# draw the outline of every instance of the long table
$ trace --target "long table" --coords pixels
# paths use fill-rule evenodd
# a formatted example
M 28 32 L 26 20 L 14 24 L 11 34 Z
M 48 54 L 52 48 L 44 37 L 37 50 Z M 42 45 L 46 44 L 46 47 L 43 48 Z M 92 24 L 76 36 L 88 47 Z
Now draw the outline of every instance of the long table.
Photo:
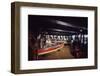
M 38 55 L 42 55 L 46 54 L 57 51 L 58 50 L 64 47 L 64 43 L 60 44 L 46 48 L 37 50 L 38 54 Z

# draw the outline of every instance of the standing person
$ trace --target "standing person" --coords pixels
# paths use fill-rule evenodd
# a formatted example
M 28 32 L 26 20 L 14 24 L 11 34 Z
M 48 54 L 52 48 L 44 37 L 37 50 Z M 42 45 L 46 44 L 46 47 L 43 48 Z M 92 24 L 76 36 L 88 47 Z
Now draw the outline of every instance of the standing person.
M 72 44 L 72 53 L 75 58 L 80 58 L 81 56 L 81 42 L 79 40 L 78 36 L 76 36 L 75 39 Z
M 37 39 L 35 38 L 33 33 L 31 32 L 29 32 L 28 39 L 28 60 L 36 60 L 38 55 L 37 53 L 38 45 Z

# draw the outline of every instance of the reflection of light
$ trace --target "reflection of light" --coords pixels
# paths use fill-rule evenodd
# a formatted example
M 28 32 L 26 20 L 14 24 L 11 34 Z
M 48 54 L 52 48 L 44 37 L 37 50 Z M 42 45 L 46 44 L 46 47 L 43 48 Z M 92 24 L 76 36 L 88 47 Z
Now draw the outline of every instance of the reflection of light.
M 87 36 L 89 35 L 84 35 L 85 38 L 89 37 Z
M 81 34 L 79 34 L 78 36 L 80 39 L 81 35 Z
M 53 35 L 51 35 L 50 36 L 53 40 Z
M 72 36 L 73 40 L 75 39 L 75 35 Z
M 51 44 L 51 40 L 49 38 L 46 42 L 47 44 Z
M 70 27 L 82 29 L 87 30 L 87 28 L 83 27 L 76 26 L 66 22 L 58 20 L 52 20 L 52 22 L 54 22 L 58 24 Z
M 69 24 L 62 21 L 60 21 L 56 20 L 57 25 L 58 24 L 65 25 L 69 26 Z
M 84 35 L 84 44 L 87 44 L 87 39 L 88 35 Z
M 40 39 L 41 35 L 40 33 L 37 38 L 38 39 Z
M 64 40 L 66 40 L 65 36 L 64 35 Z
M 55 31 L 59 31 L 59 32 L 64 30 L 59 29 L 55 29 Z
M 75 31 L 70 31 L 66 30 L 56 29 L 52 29 L 53 31 L 64 32 L 75 33 Z
M 58 36 L 58 40 L 60 40 L 60 36 Z
M 82 32 L 82 29 L 79 31 Z

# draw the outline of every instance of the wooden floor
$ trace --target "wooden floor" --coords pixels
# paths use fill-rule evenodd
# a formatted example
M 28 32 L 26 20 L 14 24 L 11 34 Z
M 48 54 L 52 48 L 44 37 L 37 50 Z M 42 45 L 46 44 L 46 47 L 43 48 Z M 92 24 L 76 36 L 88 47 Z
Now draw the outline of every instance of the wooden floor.
M 61 49 L 57 51 L 47 54 L 40 56 L 39 55 L 39 59 L 45 60 L 56 59 L 68 59 L 75 58 L 71 55 L 70 51 L 70 47 L 68 45 L 66 46 L 65 46 Z

